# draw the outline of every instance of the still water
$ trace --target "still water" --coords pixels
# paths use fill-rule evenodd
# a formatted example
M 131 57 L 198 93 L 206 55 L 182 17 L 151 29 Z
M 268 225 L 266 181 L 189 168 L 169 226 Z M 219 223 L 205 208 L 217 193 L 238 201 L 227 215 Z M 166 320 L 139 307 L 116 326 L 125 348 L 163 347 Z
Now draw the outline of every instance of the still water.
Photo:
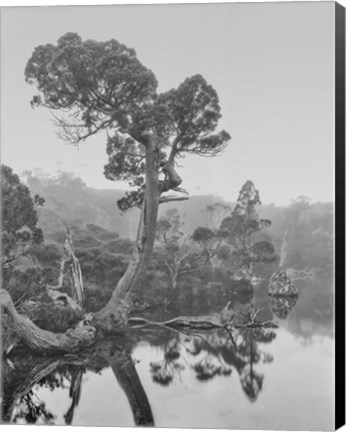
M 133 331 L 124 341 L 112 340 L 102 344 L 92 355 L 81 358 L 72 357 L 36 359 L 27 357 L 25 361 L 16 359 L 5 367 L 4 396 L 4 420 L 19 424 L 27 423 L 64 425 L 115 426 L 153 425 L 161 427 L 308 430 L 332 430 L 334 426 L 334 345 L 332 310 L 332 293 L 320 283 L 302 287 L 297 304 L 274 305 L 261 295 L 257 303 L 268 306 L 269 316 L 279 327 L 272 329 L 239 329 L 230 334 L 224 330 L 190 334 L 154 327 Z M 19 361 L 27 364 L 26 382 L 15 382 L 11 376 Z

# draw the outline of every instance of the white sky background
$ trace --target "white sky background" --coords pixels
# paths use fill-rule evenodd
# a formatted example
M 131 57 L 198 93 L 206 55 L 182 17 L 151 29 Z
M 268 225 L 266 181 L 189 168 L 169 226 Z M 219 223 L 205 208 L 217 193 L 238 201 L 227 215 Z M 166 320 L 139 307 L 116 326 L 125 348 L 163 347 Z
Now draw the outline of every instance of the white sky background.
M 177 86 L 187 77 L 200 72 L 219 94 L 223 117 L 219 124 L 231 134 L 232 140 L 222 156 L 214 158 L 189 157 L 182 161 L 184 167 L 178 170 L 184 181 L 183 186 L 192 194 L 215 194 L 227 200 L 235 200 L 242 185 L 250 178 L 259 190 L 263 203 L 287 204 L 298 195 L 307 195 L 315 201 L 332 201 L 334 193 L 334 120 L 334 4 L 328 2 L 302 3 L 278 3 L 186 5 L 166 5 L 4 8 L 1 17 L 1 132 L 2 162 L 12 167 L 17 173 L 38 167 L 47 172 L 53 172 L 58 169 L 72 171 L 90 186 L 116 188 L 121 186 L 104 178 L 103 167 L 107 160 L 105 151 L 106 137 L 102 134 L 81 144 L 79 151 L 59 140 L 49 112 L 44 108 L 31 110 L 30 99 L 38 92 L 24 81 L 24 67 L 36 45 L 56 42 L 59 37 L 70 31 L 77 32 L 84 39 L 107 40 L 113 38 L 135 49 L 140 60 L 154 72 L 159 82 L 159 91 L 165 91 Z

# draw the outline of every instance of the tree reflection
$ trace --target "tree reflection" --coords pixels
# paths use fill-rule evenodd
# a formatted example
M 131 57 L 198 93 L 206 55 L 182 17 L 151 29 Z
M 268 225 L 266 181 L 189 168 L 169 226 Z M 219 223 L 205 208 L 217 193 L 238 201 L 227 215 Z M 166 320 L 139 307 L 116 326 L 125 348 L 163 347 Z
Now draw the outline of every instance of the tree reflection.
M 232 370 L 225 365 L 221 363 L 219 359 L 209 353 L 203 357 L 199 362 L 192 366 L 196 373 L 196 378 L 202 381 L 210 379 L 217 375 L 222 375 L 226 376 L 231 374 Z
M 235 307 L 231 325 L 215 330 L 194 331 L 169 329 L 162 326 L 147 326 L 141 329 L 131 330 L 126 336 L 113 339 L 104 339 L 83 355 L 52 357 L 42 357 L 20 353 L 4 362 L 3 371 L 3 413 L 2 418 L 3 422 L 19 423 L 54 424 L 56 417 L 37 396 L 37 389 L 44 387 L 53 391 L 58 388 L 69 389 L 70 406 L 64 416 L 65 424 L 71 425 L 81 397 L 84 374 L 88 371 L 100 372 L 105 367 L 110 366 L 119 385 L 126 395 L 136 425 L 155 425 L 149 400 L 137 372 L 131 353 L 137 344 L 144 341 L 160 349 L 160 358 L 149 362 L 149 371 L 153 383 L 166 387 L 170 386 L 175 380 L 184 381 L 190 372 L 200 383 L 220 378 L 238 377 L 243 393 L 249 401 L 255 402 L 261 393 L 265 377 L 263 366 L 274 362 L 274 357 L 263 348 L 277 337 L 270 319 L 282 309 L 281 316 L 286 316 L 294 305 L 281 303 L 273 306 L 273 298 L 265 300 L 252 296 L 249 303 L 241 302 Z
M 46 409 L 45 402 L 38 400 L 38 399 L 31 389 L 25 396 L 21 397 L 15 414 L 13 418 L 13 423 L 18 423 L 22 420 L 29 424 L 43 423 L 46 424 L 52 424 L 54 419 L 54 415 Z
M 45 404 L 37 395 L 37 390 L 44 387 L 53 391 L 58 388 L 69 388 L 69 397 L 71 401 L 69 408 L 64 416 L 65 424 L 72 425 L 75 410 L 80 400 L 82 387 L 82 379 L 86 370 L 98 371 L 110 365 L 118 383 L 127 397 L 136 425 L 154 425 L 152 411 L 146 394 L 138 375 L 131 355 L 132 347 L 131 339 L 127 340 L 118 339 L 116 340 L 104 340 L 95 347 L 92 351 L 81 356 L 69 356 L 49 357 L 45 358 L 17 353 L 12 359 L 8 358 L 4 363 L 3 372 L 2 398 L 3 404 L 2 421 L 6 423 L 40 423 L 53 424 L 56 418 L 55 414 L 47 410 Z
M 131 338 L 116 338 L 102 341 L 96 348 L 96 354 L 107 361 L 111 367 L 118 383 L 124 392 L 126 396 L 132 411 L 134 419 L 136 425 L 154 426 L 154 420 L 150 404 L 144 388 L 137 373 L 131 354 L 133 345 Z
M 286 319 L 289 313 L 296 304 L 297 302 L 298 297 L 296 296 L 293 296 L 289 297 L 270 297 L 270 308 L 275 316 L 276 316 L 280 319 Z
M 79 369 L 72 371 L 70 385 L 69 396 L 72 400 L 70 407 L 66 414 L 64 416 L 65 422 L 67 425 L 71 425 L 73 420 L 74 412 L 75 408 L 77 407 L 80 400 L 82 383 L 82 379 L 84 372 L 84 370 Z
M 45 403 L 38 397 L 37 390 L 41 388 L 48 388 L 51 392 L 58 388 L 65 388 L 69 387 L 69 396 L 71 400 L 70 408 L 64 416 L 66 425 L 70 425 L 73 419 L 74 411 L 80 399 L 82 378 L 86 367 L 79 365 L 72 364 L 76 360 L 69 360 L 62 358 L 50 358 L 42 359 L 35 357 L 26 357 L 18 356 L 14 361 L 8 360 L 5 362 L 6 378 L 3 383 L 3 406 L 2 421 L 7 422 L 16 423 L 53 424 L 56 417 L 54 414 L 47 410 Z M 25 368 L 19 368 L 24 364 Z
M 164 353 L 162 361 L 154 362 L 150 362 L 150 370 L 151 376 L 153 381 L 162 385 L 166 386 L 172 382 L 175 376 L 181 372 L 185 367 L 181 360 L 181 356 L 179 350 L 179 340 L 175 335 L 164 344 L 162 349 Z
M 277 335 L 273 329 L 262 327 L 246 328 L 233 329 L 232 332 L 221 329 L 216 331 L 185 334 L 181 332 L 159 331 L 159 345 L 162 351 L 162 360 L 150 363 L 150 371 L 153 382 L 166 386 L 170 385 L 178 375 L 181 380 L 181 372 L 187 367 L 194 372 L 196 379 L 200 381 L 207 381 L 219 376 L 229 377 L 234 369 L 237 373 L 243 390 L 249 401 L 255 401 L 262 389 L 264 374 L 256 370 L 256 366 L 273 363 L 273 356 L 261 349 L 261 345 L 271 343 Z M 150 339 L 151 343 L 156 346 L 158 341 L 151 334 Z

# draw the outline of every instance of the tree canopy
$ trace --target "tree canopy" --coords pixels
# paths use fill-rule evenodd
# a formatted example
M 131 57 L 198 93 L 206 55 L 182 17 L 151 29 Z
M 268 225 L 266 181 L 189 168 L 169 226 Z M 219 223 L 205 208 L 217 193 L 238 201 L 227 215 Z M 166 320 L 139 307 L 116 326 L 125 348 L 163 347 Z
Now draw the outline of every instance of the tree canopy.
M 272 224 L 268 219 L 260 219 L 257 210 L 257 206 L 261 204 L 259 193 L 252 181 L 248 180 L 242 187 L 239 193 L 236 205 L 230 215 L 222 220 L 220 227 L 219 235 L 225 238 L 228 243 L 234 248 L 232 255 L 243 265 L 248 266 L 256 262 L 272 262 L 276 260 L 275 250 L 272 244 L 267 241 L 256 241 L 252 236 Z
M 140 62 L 135 51 L 113 39 L 105 42 L 85 41 L 76 33 L 67 33 L 59 39 L 56 45 L 49 44 L 37 46 L 28 62 L 25 71 L 26 81 L 36 86 L 40 93 L 31 100 L 32 106 L 44 106 L 60 114 L 54 114 L 62 138 L 72 143 L 77 144 L 99 131 L 106 130 L 108 135 L 107 152 L 109 159 L 104 172 L 106 177 L 111 180 L 124 180 L 137 189 L 118 204 L 124 210 L 140 202 L 143 192 L 145 161 L 144 143 L 146 134 L 152 133 L 158 142 L 160 163 L 163 174 L 168 175 L 167 162 L 173 167 L 175 158 L 190 153 L 205 156 L 213 156 L 220 153 L 225 147 L 231 136 L 225 131 L 216 131 L 218 121 L 221 117 L 219 99 L 215 90 L 199 73 L 188 78 L 176 88 L 163 93 L 157 93 L 157 80 L 153 73 Z M 169 190 L 166 184 L 162 190 Z

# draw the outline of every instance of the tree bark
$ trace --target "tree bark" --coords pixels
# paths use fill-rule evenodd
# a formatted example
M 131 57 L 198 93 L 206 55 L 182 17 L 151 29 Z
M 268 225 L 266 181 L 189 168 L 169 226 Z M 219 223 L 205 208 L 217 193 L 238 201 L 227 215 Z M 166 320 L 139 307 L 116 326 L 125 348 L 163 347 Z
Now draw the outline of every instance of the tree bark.
M 127 314 L 130 308 L 130 302 L 128 296 L 129 292 L 142 283 L 151 258 L 155 240 L 159 202 L 161 193 L 177 188 L 182 181 L 180 177 L 174 171 L 174 156 L 161 167 L 166 176 L 164 182 L 159 181 L 160 160 L 159 153 L 159 141 L 151 134 L 144 134 L 140 143 L 145 147 L 146 168 L 145 173 L 145 188 L 141 214 L 134 253 L 126 271 L 118 283 L 110 299 L 104 308 L 92 315 L 92 326 L 82 326 L 69 330 L 63 334 L 56 334 L 39 328 L 28 318 L 18 314 L 9 295 L 5 290 L 1 292 L 1 304 L 6 316 L 7 327 L 11 329 L 12 334 L 34 351 L 63 352 L 72 352 L 94 343 L 95 339 L 96 328 L 101 330 L 105 333 L 123 333 L 127 326 Z M 72 274 L 77 302 L 83 304 L 84 297 L 82 279 L 79 263 L 73 252 L 69 231 L 65 247 L 67 255 L 71 258 L 73 263 Z M 9 342 L 6 347 L 7 353 L 11 347 Z
M 95 340 L 95 328 L 91 326 L 82 326 L 70 329 L 64 333 L 55 333 L 42 329 L 37 326 L 28 318 L 18 313 L 9 294 L 3 288 L 0 292 L 0 300 L 3 324 L 6 332 L 9 331 L 11 335 L 9 338 L 5 337 L 5 344 L 3 344 L 3 348 L 7 354 L 13 347 L 13 342 L 14 338 L 34 351 L 39 352 L 51 353 L 58 352 L 75 352 L 93 344 Z
M 145 147 L 146 161 L 145 186 L 145 191 L 134 254 L 124 274 L 118 283 L 109 301 L 103 309 L 93 315 L 93 323 L 107 333 L 111 333 L 117 331 L 123 331 L 126 323 L 127 312 L 129 308 L 128 293 L 142 282 L 152 254 L 155 238 L 158 210 L 160 192 L 158 175 L 159 171 L 159 153 L 158 144 L 152 135 L 148 135 L 143 138 L 142 143 Z
M 74 254 L 73 246 L 71 234 L 69 229 L 67 229 L 67 235 L 64 247 L 64 249 L 68 257 L 72 262 L 70 267 L 70 271 L 72 282 L 71 290 L 72 292 L 72 296 L 73 300 L 76 300 L 78 305 L 83 309 L 85 300 L 83 282 L 82 274 L 78 258 Z

